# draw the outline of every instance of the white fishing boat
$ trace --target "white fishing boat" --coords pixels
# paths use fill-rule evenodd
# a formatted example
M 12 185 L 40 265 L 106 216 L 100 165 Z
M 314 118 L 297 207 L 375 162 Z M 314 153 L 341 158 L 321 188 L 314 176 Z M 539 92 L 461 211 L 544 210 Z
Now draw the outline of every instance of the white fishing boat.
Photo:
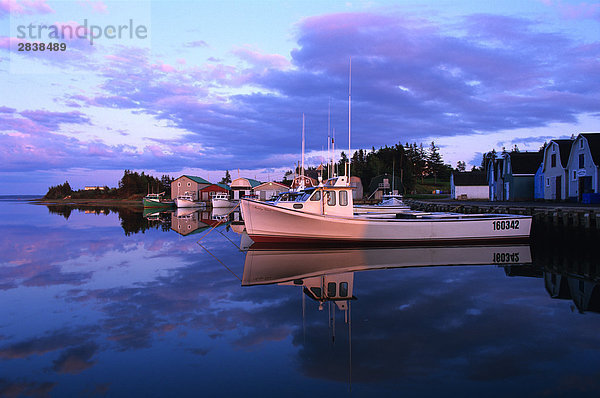
M 461 242 L 470 241 L 491 241 L 511 239 L 524 239 L 529 237 L 532 219 L 528 216 L 508 215 L 446 213 L 402 212 L 395 214 L 353 215 L 352 189 L 349 185 L 345 176 L 330 179 L 324 184 L 306 191 L 292 203 L 275 205 L 247 199 L 242 199 L 241 208 L 248 235 L 256 242 L 305 242 L 326 241 L 375 243 Z
M 374 205 L 354 205 L 354 213 L 356 214 L 373 213 L 394 214 L 402 212 L 406 212 L 411 211 L 410 207 L 403 202 L 401 195 L 397 195 L 387 194 L 388 195 L 383 195 L 383 199 L 381 203 Z
M 193 195 L 189 192 L 185 192 L 184 195 L 181 195 L 174 199 L 175 204 L 177 208 L 188 208 L 205 207 L 205 203 L 201 202 L 195 201 Z
M 211 203 L 213 208 L 228 208 L 236 206 L 236 202 L 231 200 L 230 199 L 228 194 L 224 192 L 215 192 L 213 196 L 212 195 Z

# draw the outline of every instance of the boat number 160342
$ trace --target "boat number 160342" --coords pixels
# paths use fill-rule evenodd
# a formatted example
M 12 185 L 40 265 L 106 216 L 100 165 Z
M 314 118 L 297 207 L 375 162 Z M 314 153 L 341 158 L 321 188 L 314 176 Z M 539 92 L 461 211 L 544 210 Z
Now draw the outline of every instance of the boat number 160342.
M 519 229 L 519 220 L 501 220 L 503 221 L 497 220 L 499 221 L 494 221 L 492 222 L 493 226 L 493 230 L 502 230 Z

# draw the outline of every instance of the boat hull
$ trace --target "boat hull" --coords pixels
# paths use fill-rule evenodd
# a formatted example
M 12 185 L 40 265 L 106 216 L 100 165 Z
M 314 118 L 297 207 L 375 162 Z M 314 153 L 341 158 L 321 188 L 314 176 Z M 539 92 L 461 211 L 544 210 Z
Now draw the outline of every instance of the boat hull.
M 158 201 L 144 198 L 143 201 L 143 207 L 148 208 L 167 208 L 172 207 L 174 206 L 174 202 L 170 201 Z
M 179 198 L 176 198 L 174 201 L 176 207 L 179 208 L 194 208 L 203 207 L 206 205 L 202 202 L 197 202 Z
M 228 208 L 235 207 L 235 203 L 229 200 L 223 199 L 215 199 L 213 198 L 211 202 L 213 208 Z
M 336 242 L 397 243 L 442 242 L 461 242 L 509 240 L 521 240 L 530 237 L 531 217 L 507 215 L 481 216 L 466 215 L 462 219 L 459 215 L 453 218 L 413 219 L 376 219 L 340 217 L 318 215 L 244 199 L 241 206 L 248 235 L 256 242 L 277 242 L 300 243 L 321 241 Z

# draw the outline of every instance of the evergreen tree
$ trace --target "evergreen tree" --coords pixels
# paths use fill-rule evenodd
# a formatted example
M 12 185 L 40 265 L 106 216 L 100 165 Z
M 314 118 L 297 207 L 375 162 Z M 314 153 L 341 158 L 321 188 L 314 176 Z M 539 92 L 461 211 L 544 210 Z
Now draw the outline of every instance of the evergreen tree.
M 227 185 L 231 184 L 232 180 L 230 174 L 228 170 L 226 170 L 225 176 L 221 179 L 220 183 L 223 184 L 227 184 Z

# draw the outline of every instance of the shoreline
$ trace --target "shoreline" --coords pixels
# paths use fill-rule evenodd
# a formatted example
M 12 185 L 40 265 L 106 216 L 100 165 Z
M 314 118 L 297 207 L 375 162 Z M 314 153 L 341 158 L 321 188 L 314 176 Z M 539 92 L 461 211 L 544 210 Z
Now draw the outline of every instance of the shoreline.
M 45 199 L 41 198 L 37 199 L 28 200 L 29 203 L 39 205 L 54 205 L 87 206 L 91 207 L 96 206 L 107 206 L 134 207 L 143 209 L 143 204 L 141 199 L 131 200 L 133 199 Z

